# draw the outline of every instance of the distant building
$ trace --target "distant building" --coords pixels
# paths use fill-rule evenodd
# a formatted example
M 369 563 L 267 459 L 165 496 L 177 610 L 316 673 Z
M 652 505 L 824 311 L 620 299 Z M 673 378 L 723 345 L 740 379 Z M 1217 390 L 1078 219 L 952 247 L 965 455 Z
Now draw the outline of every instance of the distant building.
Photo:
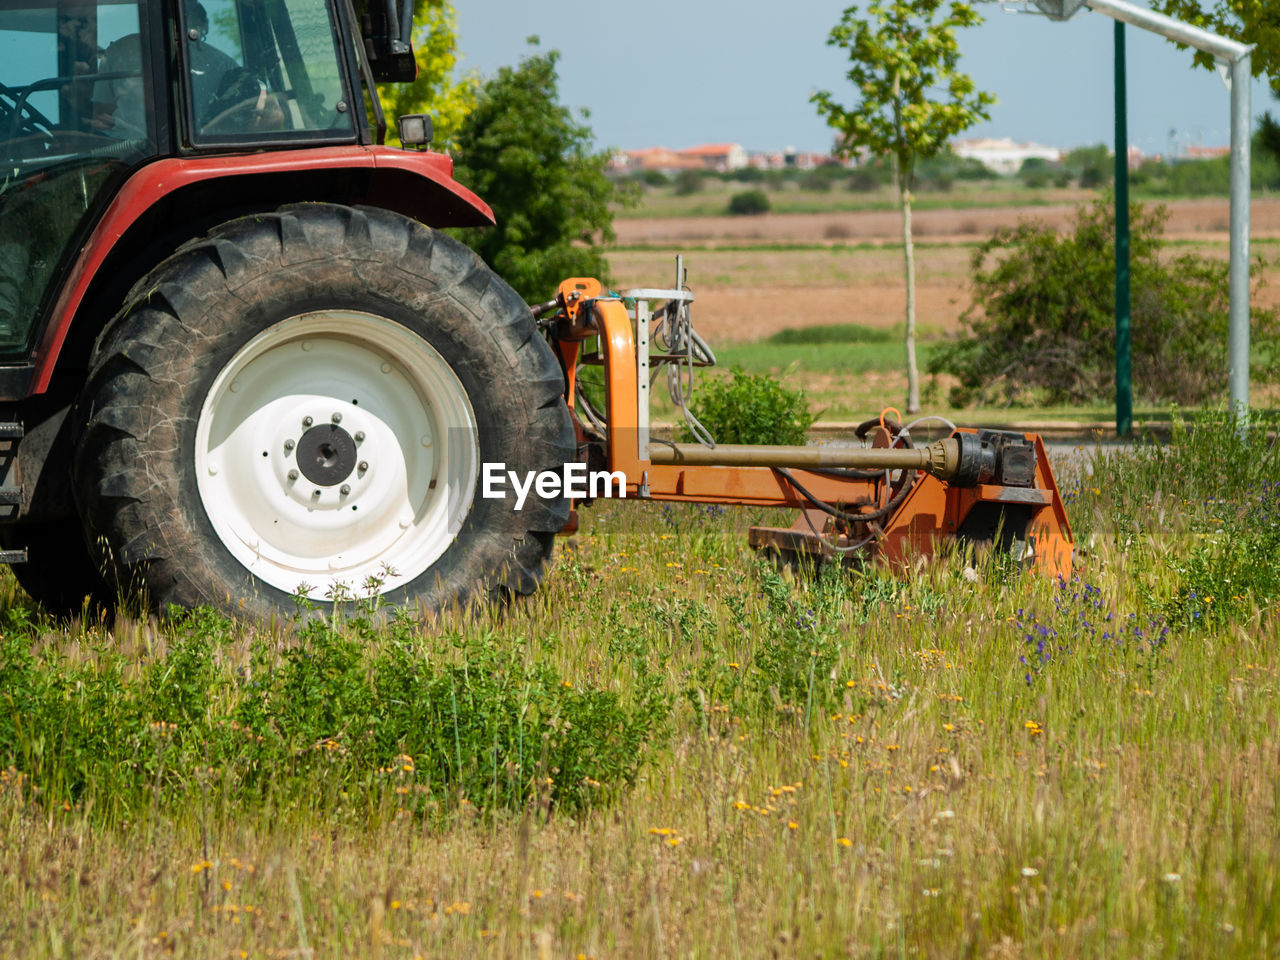
M 614 168 L 627 172 L 632 172 L 654 170 L 666 173 L 673 172 L 688 168 L 689 164 L 683 161 L 677 152 L 664 147 L 651 147 L 624 151 L 615 155 Z
M 696 160 L 704 169 L 717 172 L 729 172 L 747 167 L 748 161 L 748 153 L 740 144 L 731 143 L 727 144 L 707 144 L 676 151 L 684 160 Z
M 661 147 L 653 147 L 624 151 L 615 157 L 611 165 L 615 169 L 631 172 L 651 170 L 672 173 L 690 169 L 717 172 L 730 172 L 748 166 L 748 153 L 739 143 L 726 144 L 708 144 L 677 150 Z
M 754 168 L 764 170 L 798 169 L 807 170 L 822 166 L 838 164 L 839 160 L 831 155 L 822 153 L 799 151 L 792 146 L 780 151 L 764 151 L 754 152 L 749 156 L 747 165 Z
M 1041 159 L 1051 163 L 1059 163 L 1064 152 L 1057 148 L 1029 142 L 1020 143 L 1008 138 L 974 138 L 952 141 L 950 145 L 952 151 L 959 157 L 977 160 L 992 171 L 1003 174 L 1016 173 L 1027 159 Z
M 1197 146 L 1188 146 L 1180 159 L 1193 160 L 1202 160 L 1215 159 L 1230 155 L 1231 146 L 1215 146 L 1211 147 Z

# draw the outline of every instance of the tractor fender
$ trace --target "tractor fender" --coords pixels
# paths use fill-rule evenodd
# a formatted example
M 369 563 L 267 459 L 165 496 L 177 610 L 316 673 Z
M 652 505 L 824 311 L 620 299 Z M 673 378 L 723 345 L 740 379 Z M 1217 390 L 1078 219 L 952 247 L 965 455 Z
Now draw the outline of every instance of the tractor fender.
M 347 199 L 396 211 L 431 226 L 489 226 L 495 222 L 491 208 L 452 177 L 453 161 L 443 154 L 374 146 L 351 145 L 262 152 L 246 155 L 199 156 L 159 159 L 139 169 L 126 181 L 103 214 L 74 261 L 32 357 L 33 369 L 26 396 L 47 392 L 73 322 L 103 266 L 122 237 L 161 202 L 186 189 L 225 180 L 228 195 L 233 195 L 238 180 L 297 174 L 364 174 L 368 185 L 367 193 Z

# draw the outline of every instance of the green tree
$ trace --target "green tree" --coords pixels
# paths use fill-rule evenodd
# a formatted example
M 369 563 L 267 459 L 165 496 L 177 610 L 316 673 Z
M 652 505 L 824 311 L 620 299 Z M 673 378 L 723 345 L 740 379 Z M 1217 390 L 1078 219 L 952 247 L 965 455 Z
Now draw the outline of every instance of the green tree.
M 463 121 L 458 131 L 455 176 L 491 204 L 498 225 L 492 228 L 460 231 L 459 235 L 529 302 L 548 300 L 564 277 L 591 276 L 607 279 L 608 266 L 603 247 L 613 241 L 612 204 L 621 195 L 605 174 L 608 152 L 592 152 L 592 130 L 558 102 L 557 69 L 558 51 L 528 55 L 517 67 L 503 67 L 481 86 L 476 105 Z
M 1254 76 L 1267 76 L 1273 92 L 1280 97 L 1280 19 L 1275 0 L 1215 0 L 1211 3 L 1206 0 L 1152 0 L 1152 8 L 1174 18 L 1193 24 L 1242 42 L 1257 45 L 1252 55 L 1252 69 Z M 1211 69 L 1216 68 L 1212 56 L 1202 52 L 1195 52 L 1195 62 L 1200 66 Z
M 1114 178 L 1114 162 L 1111 150 L 1103 143 L 1090 146 L 1076 148 L 1070 151 L 1063 160 L 1064 167 L 1077 181 L 1082 188 L 1091 189 L 1110 184 Z
M 861 149 L 892 159 L 902 214 L 905 271 L 907 284 L 905 345 L 908 380 L 907 412 L 919 412 L 919 380 L 915 351 L 915 277 L 911 219 L 912 194 L 917 162 L 940 152 L 951 138 L 987 116 L 987 107 L 996 101 L 993 95 L 977 89 L 972 79 L 957 69 L 959 53 L 955 30 L 979 24 L 982 19 L 967 3 L 938 0 L 871 0 L 864 17 L 855 7 L 846 8 L 839 24 L 830 33 L 827 44 L 847 50 L 851 65 L 846 75 L 861 98 L 852 108 L 840 105 L 829 91 L 819 91 L 811 99 L 830 125 L 840 133 L 839 152 L 850 157 Z
M 1280 122 L 1273 118 L 1270 112 L 1266 112 L 1259 118 L 1256 142 L 1259 149 L 1277 162 L 1280 162 Z
M 396 118 L 404 114 L 427 113 L 433 118 L 433 148 L 442 150 L 452 148 L 462 121 L 475 105 L 480 79 L 473 71 L 457 77 L 456 16 L 451 0 L 414 0 L 413 48 L 418 67 L 418 76 L 412 83 L 379 85 L 378 92 L 388 124 L 388 140 L 398 144 Z

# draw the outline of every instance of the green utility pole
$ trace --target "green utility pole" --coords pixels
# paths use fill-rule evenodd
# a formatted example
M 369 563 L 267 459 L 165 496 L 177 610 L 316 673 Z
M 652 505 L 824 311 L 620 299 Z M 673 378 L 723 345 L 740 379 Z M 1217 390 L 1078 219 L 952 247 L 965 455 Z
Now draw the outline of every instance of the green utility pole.
M 1116 360 L 1116 432 L 1119 437 L 1130 437 L 1132 433 L 1131 337 L 1130 328 L 1130 245 L 1126 73 L 1125 24 L 1117 19 L 1114 26 L 1115 48 L 1115 192 L 1116 214 L 1115 285 Z

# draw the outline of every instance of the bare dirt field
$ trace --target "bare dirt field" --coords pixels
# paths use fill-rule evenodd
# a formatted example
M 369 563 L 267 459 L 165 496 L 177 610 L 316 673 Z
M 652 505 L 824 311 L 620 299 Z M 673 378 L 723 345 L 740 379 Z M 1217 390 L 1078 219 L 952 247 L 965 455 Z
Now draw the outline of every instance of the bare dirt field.
M 625 220 L 615 222 L 621 248 L 610 255 L 615 280 L 620 287 L 668 285 L 673 281 L 674 254 L 687 244 L 688 283 L 697 296 L 695 317 L 698 328 L 714 342 L 754 341 L 782 329 L 851 322 L 888 328 L 903 321 L 905 294 L 901 248 L 843 247 L 840 243 L 896 242 L 901 225 L 896 212 L 878 212 Z M 968 283 L 973 245 L 997 226 L 1015 224 L 1020 217 L 1032 217 L 1065 228 L 1074 214 L 1073 206 L 926 211 L 916 216 L 917 316 L 923 333 L 956 331 L 970 299 Z M 1190 248 L 1210 257 L 1227 258 L 1227 205 L 1224 199 L 1170 203 L 1169 236 L 1194 243 Z M 1259 199 L 1252 202 L 1253 236 L 1258 240 L 1280 238 L 1280 200 Z M 1263 273 L 1270 281 L 1255 299 L 1259 305 L 1280 305 L 1280 285 L 1274 281 L 1278 249 L 1271 243 L 1258 243 L 1253 252 L 1268 264 Z M 800 250 L 777 249 L 776 245 L 791 243 L 820 245 Z M 625 249 L 629 245 L 644 245 L 660 249 Z M 714 249 L 718 244 L 733 245 L 736 249 Z
M 786 243 L 898 240 L 901 229 L 900 214 L 891 210 L 881 211 L 802 214 L 768 214 L 751 217 L 714 216 L 649 219 L 619 219 L 615 224 L 620 245 L 679 243 L 683 242 Z M 1077 206 L 1072 203 L 1046 206 L 927 210 L 916 211 L 913 218 L 916 239 L 981 240 L 998 226 L 1015 224 L 1019 219 L 1036 219 L 1063 229 L 1073 220 Z M 1190 238 L 1226 242 L 1230 212 L 1226 198 L 1169 201 L 1168 235 L 1173 238 Z M 1259 238 L 1280 238 L 1280 198 L 1254 198 L 1252 205 L 1252 236 Z
M 722 251 L 700 250 L 685 254 L 689 285 L 697 297 L 693 312 L 698 329 L 718 342 L 758 340 L 781 329 L 852 322 L 887 327 L 902 322 L 905 293 L 901 250 L 888 248 L 881 250 Z M 957 328 L 964 305 L 970 249 L 957 246 L 917 251 L 917 313 L 920 324 L 949 331 Z M 621 251 L 610 254 L 615 278 L 621 287 L 670 285 L 674 278 L 673 254 L 666 251 Z

